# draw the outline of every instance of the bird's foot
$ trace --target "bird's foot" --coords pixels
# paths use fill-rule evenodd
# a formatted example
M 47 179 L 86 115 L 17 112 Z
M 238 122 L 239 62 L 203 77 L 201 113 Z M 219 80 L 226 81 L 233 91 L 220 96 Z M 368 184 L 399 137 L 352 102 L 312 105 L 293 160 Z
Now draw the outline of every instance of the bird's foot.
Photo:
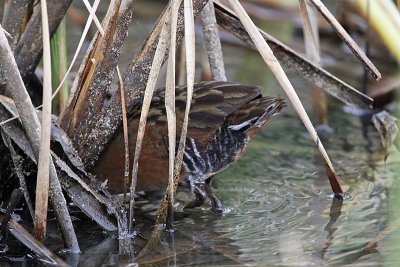
M 210 179 L 206 180 L 205 187 L 205 191 L 207 196 L 211 201 L 212 208 L 213 212 L 217 213 L 218 214 L 222 214 L 225 210 L 222 203 L 216 196 L 213 192 L 211 186 L 212 178 L 208 178 Z
M 203 204 L 207 197 L 211 200 L 211 208 L 214 213 L 218 214 L 222 214 L 225 210 L 223 206 L 221 201 L 216 197 L 212 190 L 211 185 L 212 178 L 210 178 L 205 181 L 205 183 L 193 185 L 192 190 L 196 197 L 193 201 L 187 204 L 184 208 L 194 208 L 199 207 Z
M 184 208 L 193 208 L 200 207 L 204 202 L 207 196 L 206 192 L 204 190 L 201 185 L 193 185 L 192 188 L 193 194 L 194 192 L 196 199 L 191 202 L 187 204 L 186 205 Z

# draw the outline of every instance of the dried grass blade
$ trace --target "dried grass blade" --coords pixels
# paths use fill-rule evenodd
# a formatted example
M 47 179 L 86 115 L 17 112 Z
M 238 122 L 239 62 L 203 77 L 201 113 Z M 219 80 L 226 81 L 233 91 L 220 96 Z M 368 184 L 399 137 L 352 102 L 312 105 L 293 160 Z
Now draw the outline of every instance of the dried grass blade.
M 23 195 L 23 191 L 19 188 L 13 190 L 7 205 L 6 211 L 5 209 L 4 214 L 3 220 L 1 220 L 1 234 L 4 238 L 5 237 L 7 232 L 7 225 L 10 220 L 12 217 L 12 215 L 18 204 L 20 204 Z
M 183 160 L 183 156 L 185 147 L 189 117 L 190 108 L 192 99 L 194 82 L 195 70 L 195 33 L 194 26 L 193 5 L 191 0 L 184 0 L 184 11 L 185 37 L 185 41 L 187 77 L 187 101 L 185 109 L 184 121 L 183 122 L 181 135 L 176 158 L 174 176 L 174 191 L 175 193 L 177 188 Z
M 93 8 L 88 1 L 89 0 L 82 0 L 86 7 L 89 12 L 90 13 L 94 12 L 92 13 L 94 14 L 93 19 L 99 31 L 102 36 L 105 34 L 100 22 L 99 21 L 95 13 L 97 11 L 95 10 L 93 11 L 94 7 L 95 8 L 93 4 Z
M 165 104 L 167 117 L 168 129 L 169 158 L 169 165 L 167 194 L 168 208 L 170 212 L 170 218 L 173 218 L 172 209 L 174 201 L 174 167 L 175 157 L 176 137 L 176 125 L 175 102 L 175 69 L 176 47 L 176 39 L 177 23 L 180 1 L 178 0 L 173 0 L 172 3 L 170 13 L 171 11 L 171 24 L 170 43 L 170 47 L 168 61 L 166 81 L 165 100 Z M 171 219 L 168 227 L 172 226 L 172 221 Z
M 304 108 L 293 87 L 272 51 L 244 9 L 241 5 L 238 0 L 232 0 L 230 3 L 260 53 L 266 63 L 288 97 L 299 116 L 318 148 L 326 164 L 329 178 L 333 192 L 337 195 L 343 194 L 341 187 L 332 164 L 308 116 Z
M 43 46 L 43 66 L 44 70 L 43 87 L 43 108 L 41 126 L 41 135 L 39 153 L 38 168 L 36 190 L 35 212 L 34 227 L 34 234 L 39 241 L 44 242 L 46 231 L 48 204 L 49 188 L 50 143 L 51 123 L 51 96 L 52 92 L 51 67 L 51 58 L 49 30 L 47 7 L 47 0 L 41 0 L 42 24 Z
M 147 116 L 149 111 L 150 105 L 160 69 L 163 62 L 164 57 L 167 50 L 168 38 L 170 33 L 171 27 L 171 19 L 170 12 L 167 12 L 162 30 L 160 36 L 157 47 L 151 67 L 144 95 L 142 109 L 139 124 L 137 137 L 135 149 L 134 159 L 132 169 L 132 177 L 130 191 L 129 218 L 129 232 L 132 232 L 133 223 L 134 201 L 134 197 L 135 191 L 138 172 L 138 161 L 140 156 L 142 145 L 146 124 Z
M 63 84 L 67 78 L 77 58 L 79 52 L 82 46 L 87 34 L 91 24 L 95 16 L 95 13 L 97 9 L 100 2 L 100 0 L 95 0 L 95 1 L 91 10 L 87 21 L 80 40 L 72 60 L 68 69 L 64 77 L 57 88 L 54 92 L 52 96 L 52 100 L 54 98 L 61 89 Z
M 173 195 L 175 195 L 178 185 L 181 169 L 186 139 L 190 107 L 193 93 L 193 89 L 195 69 L 195 38 L 194 27 L 193 6 L 191 0 L 184 0 L 184 9 L 185 41 L 186 58 L 187 76 L 187 101 L 183 123 L 177 152 L 176 154 L 174 170 Z M 168 227 L 171 222 L 167 221 L 167 216 L 172 210 L 168 205 L 168 200 L 164 196 L 156 221 L 156 225 L 165 224 L 166 222 Z M 155 239 L 160 234 L 160 230 L 155 230 L 152 235 Z
M 331 13 L 320 0 L 309 0 L 314 4 L 317 9 L 322 15 L 331 25 L 343 41 L 350 49 L 357 58 L 361 61 L 364 66 L 371 74 L 377 81 L 382 77 L 379 71 L 365 54 L 362 49 L 358 46 L 350 36 Z
M 0 122 L 0 126 L 2 126 L 8 123 L 9 122 L 10 122 L 18 118 L 20 116 L 17 115 L 15 116 L 10 118 L 6 120 Z
M 125 90 L 125 89 L 122 77 L 120 71 L 119 67 L 118 66 L 116 67 L 118 79 L 121 98 L 122 121 L 123 128 L 124 142 L 124 150 L 125 154 L 124 159 L 125 163 L 124 164 L 124 187 L 123 185 L 124 193 L 124 201 L 126 201 L 126 195 L 128 187 L 129 179 L 129 148 L 128 127 L 126 111 Z

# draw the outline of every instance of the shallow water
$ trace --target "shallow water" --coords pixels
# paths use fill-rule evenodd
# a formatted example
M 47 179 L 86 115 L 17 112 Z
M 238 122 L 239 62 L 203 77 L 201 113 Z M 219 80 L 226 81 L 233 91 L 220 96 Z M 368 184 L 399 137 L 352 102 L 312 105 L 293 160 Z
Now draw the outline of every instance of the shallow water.
M 386 185 L 391 183 L 392 177 L 385 169 L 377 167 L 374 171 L 368 164 L 368 154 L 364 152 L 366 143 L 361 136 L 357 120 L 350 120 L 351 129 L 347 129 L 351 134 L 336 135 L 329 145 L 328 150 L 333 160 L 346 192 L 351 195 L 351 199 L 342 201 L 330 198 L 331 191 L 324 172 L 320 167 L 320 162 L 302 127 L 294 127 L 296 120 L 280 117 L 263 130 L 263 135 L 254 142 L 252 150 L 244 157 L 243 162 L 233 167 L 218 179 L 218 192 L 223 198 L 224 204 L 231 210 L 217 225 L 219 231 L 224 232 L 224 236 L 232 239 L 239 248 L 241 259 L 269 265 L 310 265 L 363 263 L 367 262 L 374 265 L 382 260 L 380 253 L 365 253 L 363 249 L 384 227 L 387 222 L 386 216 L 387 202 Z M 344 142 L 349 142 L 353 147 L 351 151 L 342 151 Z
M 222 216 L 217 216 L 211 212 L 209 204 L 205 204 L 202 208 L 182 211 L 183 203 L 191 197 L 184 189 L 179 192 L 178 199 L 174 238 L 163 238 L 161 243 L 154 245 L 147 256 L 136 258 L 141 265 L 160 266 L 182 266 L 199 265 L 206 266 L 239 265 L 247 264 L 261 266 L 315 266 L 334 265 L 364 266 L 395 265 L 400 262 L 394 253 L 400 244 L 399 224 L 393 212 L 398 212 L 398 206 L 395 205 L 396 171 L 400 165 L 399 159 L 395 160 L 395 153 L 391 153 L 386 164 L 383 160 L 383 154 L 379 149 L 378 136 L 370 126 L 368 132 L 369 141 L 364 138 L 360 119 L 337 111 L 333 116 L 331 127 L 336 128 L 336 133 L 326 145 L 341 180 L 344 189 L 352 197 L 343 201 L 331 197 L 331 190 L 318 156 L 309 138 L 295 116 L 284 112 L 273 119 L 256 139 L 241 160 L 214 179 L 214 191 L 224 204 L 226 211 Z M 90 252 L 94 244 L 87 243 L 89 251 L 81 256 L 81 261 L 92 266 L 89 259 L 101 256 L 103 264 L 119 265 L 134 261 L 134 257 L 120 256 L 114 239 L 113 251 L 108 245 L 105 250 Z M 139 208 L 137 215 L 146 225 L 156 213 L 157 204 L 142 199 L 138 204 Z M 145 240 L 140 237 L 135 238 L 136 257 Z M 143 225 L 139 232 L 148 238 L 151 228 Z M 366 151 L 371 149 L 375 150 L 373 154 Z

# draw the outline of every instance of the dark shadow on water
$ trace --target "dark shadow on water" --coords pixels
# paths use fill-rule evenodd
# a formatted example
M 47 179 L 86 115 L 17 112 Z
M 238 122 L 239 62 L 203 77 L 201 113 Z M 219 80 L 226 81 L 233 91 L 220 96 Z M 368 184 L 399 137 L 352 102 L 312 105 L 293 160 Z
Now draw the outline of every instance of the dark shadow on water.
M 339 199 L 334 197 L 332 199 L 332 203 L 330 208 L 329 217 L 329 221 L 326 226 L 325 225 L 324 231 L 328 232 L 325 243 L 325 247 L 322 249 L 321 254 L 321 258 L 324 259 L 326 251 L 328 250 L 330 246 L 333 242 L 334 236 L 334 234 L 337 229 L 334 225 L 337 221 L 341 214 L 341 212 L 343 204 L 343 199 Z

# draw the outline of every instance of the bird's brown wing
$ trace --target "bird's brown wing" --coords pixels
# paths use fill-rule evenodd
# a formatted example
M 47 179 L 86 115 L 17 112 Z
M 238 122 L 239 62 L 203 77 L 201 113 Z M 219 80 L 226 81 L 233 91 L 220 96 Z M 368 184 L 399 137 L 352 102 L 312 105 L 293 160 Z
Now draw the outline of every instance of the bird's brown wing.
M 261 88 L 257 86 L 244 85 L 235 83 L 211 81 L 212 82 L 202 82 L 194 84 L 193 97 L 189 116 L 188 137 L 199 141 L 200 149 L 208 144 L 213 138 L 216 132 L 223 124 L 228 116 L 252 100 L 261 96 Z M 156 91 L 154 95 L 148 117 L 147 124 L 153 125 L 157 125 L 158 130 L 163 136 L 167 136 L 167 121 L 164 102 L 165 88 L 161 88 Z M 185 112 L 187 92 L 186 86 L 180 86 L 176 88 L 176 105 L 177 127 L 177 134 L 180 134 Z M 136 115 L 130 116 L 130 123 L 138 125 L 140 116 L 140 112 L 136 111 Z
M 256 86 L 241 85 L 228 82 L 202 82 L 194 85 L 193 98 L 190 113 L 190 119 L 188 133 L 188 138 L 195 139 L 199 149 L 205 149 L 214 137 L 216 132 L 223 124 L 228 116 L 245 104 L 260 96 L 260 88 Z M 167 131 L 167 122 L 164 99 L 165 89 L 160 89 L 155 92 L 147 120 L 145 136 L 143 142 L 141 157 L 139 161 L 139 176 L 136 190 L 143 190 L 164 189 L 167 183 L 168 172 Z M 114 192 L 121 192 L 123 183 L 124 153 L 124 140 L 121 126 L 121 129 L 115 136 L 99 159 L 94 168 L 94 172 L 104 179 L 108 178 L 110 190 Z M 136 107 L 128 115 L 130 158 L 131 156 L 131 167 L 133 158 L 140 115 L 140 108 Z M 176 87 L 177 136 L 180 134 L 186 103 L 186 87 Z

